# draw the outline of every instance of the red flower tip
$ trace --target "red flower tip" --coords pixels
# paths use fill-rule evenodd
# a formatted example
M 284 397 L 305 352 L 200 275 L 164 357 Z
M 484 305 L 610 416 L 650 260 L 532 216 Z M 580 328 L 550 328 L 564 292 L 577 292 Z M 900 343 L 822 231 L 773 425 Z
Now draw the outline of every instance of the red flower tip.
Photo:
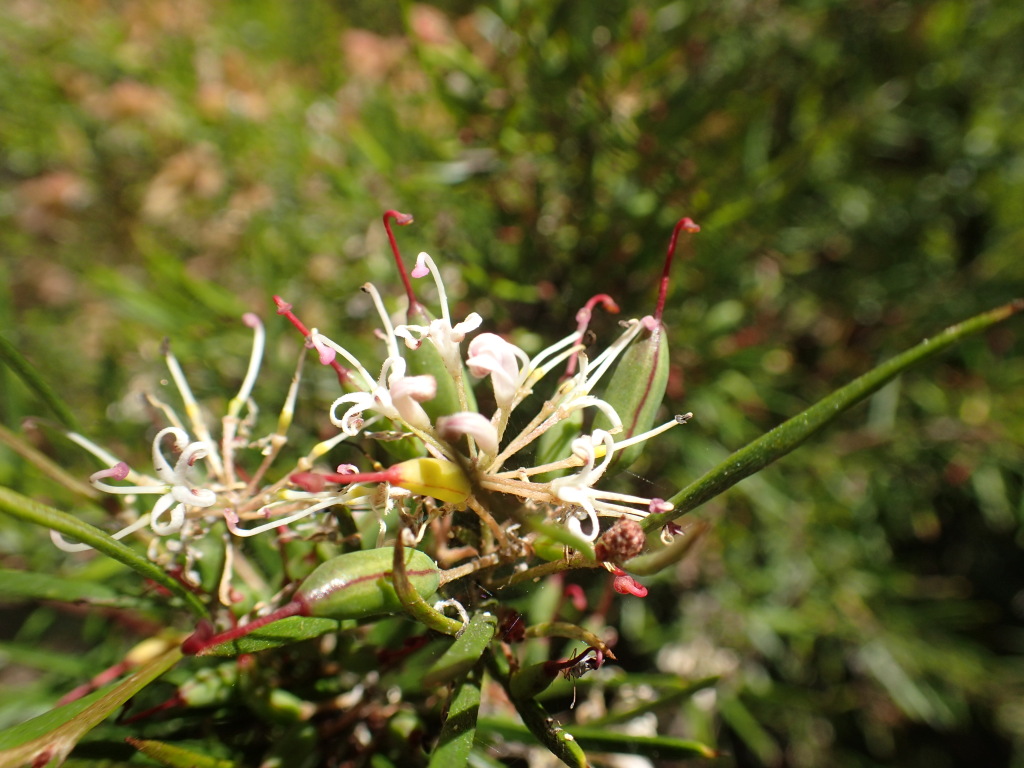
M 634 579 L 620 569 L 616 568 L 613 583 L 613 589 L 620 594 L 631 595 L 641 598 L 645 597 L 648 593 L 647 588 L 640 584 Z
M 304 490 L 313 493 L 317 493 L 323 490 L 326 484 L 326 480 L 323 475 L 311 472 L 299 472 L 291 475 L 290 480 Z

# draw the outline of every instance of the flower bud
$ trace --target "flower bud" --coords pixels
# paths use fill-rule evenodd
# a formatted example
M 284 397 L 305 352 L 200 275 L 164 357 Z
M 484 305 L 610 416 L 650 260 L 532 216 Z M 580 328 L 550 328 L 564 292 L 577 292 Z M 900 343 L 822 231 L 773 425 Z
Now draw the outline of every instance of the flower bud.
M 402 611 L 402 605 L 392 584 L 393 547 L 385 547 L 343 554 L 323 563 L 308 576 L 295 596 L 295 600 L 303 605 L 308 615 L 340 619 L 369 617 Z M 429 597 L 437 591 L 440 581 L 440 572 L 435 562 L 427 554 L 408 548 L 404 553 L 407 577 L 420 596 Z
M 641 525 L 634 520 L 622 518 L 603 534 L 595 546 L 595 555 L 598 560 L 620 563 L 635 557 L 643 552 L 646 545 L 646 536 Z
M 400 469 L 400 480 L 397 484 L 415 494 L 432 497 L 446 503 L 464 503 L 471 492 L 471 485 L 458 464 L 445 460 L 433 458 L 421 458 L 407 461 L 397 465 Z

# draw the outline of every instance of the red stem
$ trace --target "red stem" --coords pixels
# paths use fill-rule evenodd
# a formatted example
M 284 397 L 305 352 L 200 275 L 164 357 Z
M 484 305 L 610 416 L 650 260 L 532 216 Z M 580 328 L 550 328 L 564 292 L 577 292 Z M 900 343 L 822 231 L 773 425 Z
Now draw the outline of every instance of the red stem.
M 594 307 L 600 304 L 605 311 L 616 315 L 620 310 L 616 302 L 607 294 L 597 294 L 589 299 L 587 303 L 576 313 L 578 342 L 581 344 L 592 316 Z M 574 374 L 579 353 L 575 352 L 569 358 L 563 380 L 569 378 Z
M 378 472 L 356 473 L 349 474 L 337 473 L 323 473 L 305 472 L 295 473 L 290 476 L 290 480 L 301 487 L 314 492 L 322 490 L 324 482 L 330 482 L 345 485 L 363 482 L 385 482 L 396 485 L 402 482 L 401 470 L 398 464 Z
M 700 232 L 700 227 L 690 217 L 684 217 L 676 223 L 668 248 L 654 318 L 660 325 L 667 294 L 670 270 L 676 247 L 677 240 L 680 230 L 684 230 L 690 233 Z
M 245 624 L 215 635 L 209 636 L 200 628 L 182 643 L 182 652 L 187 655 L 197 655 L 211 647 L 243 637 L 262 627 L 285 618 L 297 615 L 309 616 L 308 606 L 304 601 L 294 600 L 280 608 L 266 615 Z
M 393 210 L 387 210 L 383 215 L 383 221 L 399 273 L 407 294 L 409 306 L 407 313 L 411 314 L 420 306 L 416 298 L 393 233 L 391 224 L 392 220 L 400 226 L 406 226 L 413 223 L 413 216 Z
M 306 340 L 308 347 L 311 333 L 305 324 L 294 314 L 292 305 L 284 300 L 280 296 L 274 295 L 273 299 L 277 309 L 277 314 L 281 315 L 291 322 L 296 329 L 301 333 Z M 353 378 L 351 372 L 343 366 L 335 359 L 328 364 L 335 370 L 340 384 L 343 386 Z

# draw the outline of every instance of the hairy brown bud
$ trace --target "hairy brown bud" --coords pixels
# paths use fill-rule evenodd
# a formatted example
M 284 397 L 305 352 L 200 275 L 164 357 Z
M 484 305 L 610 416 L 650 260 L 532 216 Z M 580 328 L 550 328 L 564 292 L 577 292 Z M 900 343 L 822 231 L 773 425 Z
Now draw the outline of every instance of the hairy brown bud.
M 638 522 L 625 518 L 621 518 L 608 530 L 601 537 L 594 547 L 595 555 L 598 560 L 620 563 L 637 556 L 644 550 L 646 543 L 646 537 L 642 527 Z

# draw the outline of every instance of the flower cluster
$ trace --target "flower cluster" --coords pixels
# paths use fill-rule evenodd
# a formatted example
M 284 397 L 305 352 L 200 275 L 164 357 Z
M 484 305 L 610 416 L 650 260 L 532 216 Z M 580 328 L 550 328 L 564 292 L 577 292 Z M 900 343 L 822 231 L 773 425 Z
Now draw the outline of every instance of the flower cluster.
M 485 547 L 497 561 L 510 561 L 529 553 L 541 527 L 555 525 L 568 533 L 568 542 L 586 546 L 601 534 L 601 517 L 636 521 L 671 508 L 665 501 L 602 490 L 599 482 L 623 452 L 687 420 L 689 413 L 653 427 L 637 424 L 636 413 L 622 413 L 610 399 L 594 394 L 625 351 L 651 338 L 661 345 L 660 302 L 658 316 L 624 321 L 618 337 L 596 354 L 589 354 L 584 341 L 594 307 L 619 311 L 608 296 L 596 296 L 578 312 L 576 329 L 533 356 L 501 336 L 480 330 L 484 320 L 475 312 L 459 321 L 453 321 L 443 280 L 433 258 L 420 252 L 411 278 L 433 278 L 441 316 L 435 317 L 417 300 L 391 231 L 391 223 L 410 224 L 413 217 L 389 210 L 383 218 L 409 302 L 402 323 L 393 320 L 375 286 L 364 285 L 378 312 L 384 356 L 377 375 L 337 340 L 315 328 L 308 328 L 282 298 L 274 297 L 279 313 L 289 319 L 324 365 L 334 367 L 344 391 L 328 408 L 337 436 L 316 445 L 275 481 L 267 481 L 268 472 L 283 447 L 295 407 L 303 363 L 301 356 L 274 433 L 255 440 L 252 435 L 257 408 L 251 397 L 265 347 L 263 325 L 254 314 L 243 317 L 255 334 L 247 375 L 222 420 L 219 439 L 215 439 L 174 355 L 165 347 L 165 359 L 185 409 L 188 428 L 171 407 L 150 397 L 171 425 L 157 432 L 152 445 L 154 475 L 142 475 L 80 435 L 70 436 L 108 466 L 90 478 L 97 489 L 133 497 L 146 494 L 159 496 L 148 512 L 137 513 L 114 537 L 147 530 L 154 547 L 196 555 L 187 542 L 205 535 L 222 519 L 233 537 L 246 537 L 292 525 L 302 533 L 321 524 L 317 512 L 340 504 L 357 513 L 377 514 L 379 521 L 396 505 L 424 531 L 429 521 L 456 509 L 471 509 L 484 522 Z M 327 471 L 317 465 L 339 442 L 354 438 L 387 440 L 405 447 L 404 459 L 381 471 L 363 472 L 349 464 Z M 517 412 L 530 403 L 540 382 L 562 372 L 550 395 L 524 420 Z M 255 449 L 263 456 L 256 470 L 247 473 L 237 466 L 238 455 Z M 477 406 L 474 383 L 488 379 L 489 388 L 487 413 Z M 52 534 L 57 545 L 72 552 L 81 547 Z M 227 563 L 221 598 L 226 600 L 230 575 Z M 697 230 L 686 218 L 675 229 Z M 635 376 L 654 377 L 653 370 L 629 372 Z

